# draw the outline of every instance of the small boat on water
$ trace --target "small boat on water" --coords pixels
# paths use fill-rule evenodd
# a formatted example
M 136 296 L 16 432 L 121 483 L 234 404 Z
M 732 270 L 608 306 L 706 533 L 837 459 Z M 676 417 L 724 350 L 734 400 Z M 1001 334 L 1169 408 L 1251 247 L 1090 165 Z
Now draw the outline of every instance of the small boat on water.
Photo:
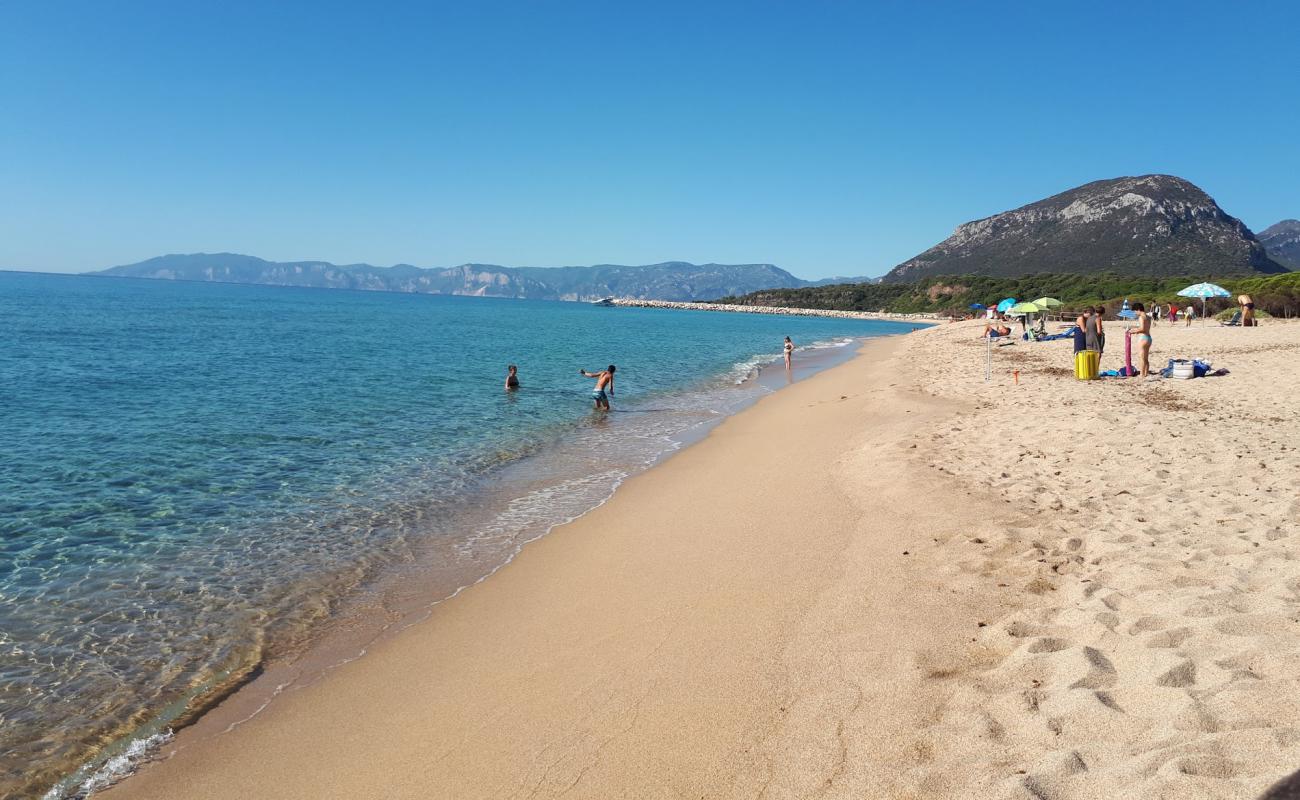
M 601 306 L 614 306 L 614 297 L 607 297 L 597 300 L 591 302 L 592 305 Z

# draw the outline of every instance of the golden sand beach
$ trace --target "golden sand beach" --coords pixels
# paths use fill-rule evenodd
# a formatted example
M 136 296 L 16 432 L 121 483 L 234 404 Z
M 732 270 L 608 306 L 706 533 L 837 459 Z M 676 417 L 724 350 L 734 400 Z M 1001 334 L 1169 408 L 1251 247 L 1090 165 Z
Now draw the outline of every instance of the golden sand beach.
M 707 438 L 624 485 L 610 502 L 536 542 L 491 578 L 434 609 L 432 616 L 309 686 L 290 691 L 228 734 L 183 730 L 160 761 L 102 795 L 116 798 L 1249 798 L 1300 767 L 1300 400 L 1300 325 L 1157 327 L 1152 361 L 1202 356 L 1231 374 L 1187 381 L 1074 381 L 1068 341 L 998 347 L 991 381 L 985 382 L 981 323 L 956 323 L 866 344 L 858 358 L 769 396 L 716 428 Z M 1111 324 L 1111 350 L 1122 351 L 1123 335 Z

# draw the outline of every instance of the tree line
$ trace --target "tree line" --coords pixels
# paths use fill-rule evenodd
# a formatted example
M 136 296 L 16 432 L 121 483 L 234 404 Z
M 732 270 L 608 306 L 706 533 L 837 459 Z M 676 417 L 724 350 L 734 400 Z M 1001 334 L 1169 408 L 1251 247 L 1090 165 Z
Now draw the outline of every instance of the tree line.
M 1208 280 L 1198 276 L 1150 277 L 1103 273 L 1041 273 L 1016 277 L 995 277 L 974 275 L 929 277 L 913 283 L 842 284 L 800 288 L 763 290 L 742 296 L 721 298 L 714 302 L 818 309 L 964 315 L 973 303 L 992 304 L 1010 296 L 1026 302 L 1046 295 L 1062 301 L 1065 310 L 1100 304 L 1113 311 L 1126 300 L 1149 304 L 1187 302 L 1176 293 L 1190 284 Z M 1209 279 L 1231 292 L 1233 297 L 1208 299 L 1207 308 L 1211 314 L 1236 306 L 1236 295 L 1249 294 L 1258 312 L 1279 317 L 1300 316 L 1300 271 L 1276 275 L 1247 275 L 1221 276 Z

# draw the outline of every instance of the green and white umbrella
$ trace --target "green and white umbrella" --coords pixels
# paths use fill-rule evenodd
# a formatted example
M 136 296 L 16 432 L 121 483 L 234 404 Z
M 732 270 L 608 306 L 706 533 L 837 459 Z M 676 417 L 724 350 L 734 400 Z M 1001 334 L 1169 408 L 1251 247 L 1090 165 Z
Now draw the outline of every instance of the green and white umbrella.
M 1057 308 L 1063 305 L 1063 303 L 1055 298 L 1047 297 L 1042 297 L 1031 302 L 1035 305 L 1043 309 Z

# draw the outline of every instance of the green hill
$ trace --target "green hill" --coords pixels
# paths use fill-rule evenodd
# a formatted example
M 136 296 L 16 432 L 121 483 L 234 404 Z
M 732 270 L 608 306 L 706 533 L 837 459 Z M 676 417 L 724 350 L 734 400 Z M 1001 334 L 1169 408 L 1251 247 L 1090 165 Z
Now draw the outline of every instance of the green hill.
M 911 313 L 967 314 L 971 303 L 995 303 L 1007 296 L 1029 301 L 1046 295 L 1061 300 L 1068 308 L 1099 304 L 1117 306 L 1124 300 L 1147 302 L 1178 302 L 1177 290 L 1202 281 L 1203 277 L 1146 277 L 1115 274 L 1067 274 L 1045 273 L 1009 278 L 978 275 L 937 276 L 910 283 L 865 283 L 786 289 L 765 290 L 738 297 L 721 298 L 719 302 L 804 308 Z M 1300 316 L 1300 272 L 1267 276 L 1243 275 L 1213 279 L 1233 294 L 1250 294 L 1259 310 L 1278 317 Z M 1211 312 L 1236 304 L 1231 297 L 1208 300 Z

